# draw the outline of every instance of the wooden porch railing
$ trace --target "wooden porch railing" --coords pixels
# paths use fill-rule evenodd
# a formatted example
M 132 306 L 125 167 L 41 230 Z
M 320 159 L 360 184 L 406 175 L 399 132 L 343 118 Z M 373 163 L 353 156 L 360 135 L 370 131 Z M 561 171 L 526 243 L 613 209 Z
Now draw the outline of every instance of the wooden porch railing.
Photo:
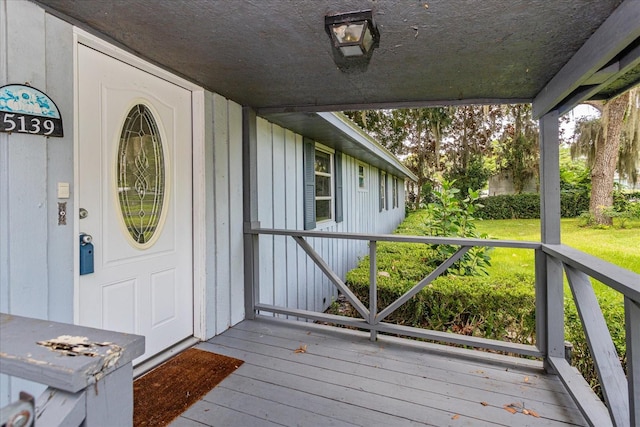
M 640 275 L 563 245 L 549 245 L 533 242 L 392 235 L 375 235 L 254 228 L 249 228 L 244 232 L 255 237 L 256 247 L 258 235 L 289 236 L 298 244 L 353 306 L 362 318 L 355 318 L 259 303 L 259 277 L 254 276 L 253 313 L 264 312 L 287 315 L 370 330 L 372 340 L 376 340 L 376 333 L 382 332 L 542 358 L 548 370 L 557 374 L 591 426 L 640 426 Z M 536 345 L 528 345 L 391 324 L 382 321 L 444 272 L 474 246 L 530 249 L 535 251 L 536 292 Z M 443 244 L 460 246 L 457 252 L 393 303 L 379 312 L 377 306 L 377 274 L 376 253 L 377 241 L 428 244 Z M 306 240 L 306 238 L 345 239 L 369 241 L 370 273 L 369 307 L 365 306 Z M 560 354 L 564 354 L 563 275 L 548 274 L 555 266 L 565 270 L 604 393 L 606 408 L 600 401 L 584 379 Z M 594 278 L 624 295 L 627 363 L 627 375 L 625 375 L 588 277 Z M 254 258 L 259 250 L 253 249 Z
M 131 426 L 133 422 L 133 378 L 132 361 L 144 353 L 144 337 L 55 322 L 5 314 L 0 314 L 0 373 L 36 382 L 49 387 L 36 401 L 35 426 Z M 33 425 L 33 410 L 27 405 L 18 402 L 4 409 L 0 424 L 13 420 L 13 425 Z

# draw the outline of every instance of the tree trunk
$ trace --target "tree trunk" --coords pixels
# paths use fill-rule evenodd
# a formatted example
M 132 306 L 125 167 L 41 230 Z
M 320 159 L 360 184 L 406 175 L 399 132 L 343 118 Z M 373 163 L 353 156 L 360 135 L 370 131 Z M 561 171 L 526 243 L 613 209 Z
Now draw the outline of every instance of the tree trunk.
M 596 142 L 595 160 L 591 174 L 592 182 L 590 206 L 590 211 L 597 224 L 612 225 L 612 218 L 604 215 L 603 209 L 613 206 L 613 189 L 614 177 L 619 151 L 624 115 L 629 102 L 629 93 L 627 92 L 603 105 L 602 113 L 602 124 L 604 132 L 603 138 L 601 143 Z

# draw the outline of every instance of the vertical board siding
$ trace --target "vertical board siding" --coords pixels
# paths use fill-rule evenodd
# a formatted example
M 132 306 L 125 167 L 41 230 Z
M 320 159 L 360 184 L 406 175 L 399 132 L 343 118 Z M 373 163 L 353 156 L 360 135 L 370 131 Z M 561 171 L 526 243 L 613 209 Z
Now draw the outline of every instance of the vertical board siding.
M 229 196 L 229 131 L 228 110 L 226 100 L 217 95 L 213 96 L 214 150 L 214 191 L 216 204 L 214 228 L 215 236 L 215 252 L 216 266 L 215 273 L 216 289 L 215 294 L 216 302 L 215 307 L 216 327 L 216 332 L 219 333 L 227 329 L 230 316 L 230 293 L 227 285 L 230 281 L 230 231 L 229 227 L 230 217 L 228 206 Z
M 48 94 L 57 104 L 64 122 L 64 138 L 55 138 L 17 133 L 0 135 L 0 243 L 0 311 L 20 315 L 65 322 L 73 322 L 74 215 L 73 194 L 75 187 L 71 186 L 71 199 L 57 199 L 57 182 L 73 183 L 73 140 L 73 34 L 72 26 L 46 12 L 35 4 L 25 1 L 0 1 L 0 85 L 11 83 L 26 83 Z M 0 375 L 0 407 L 16 399 L 21 389 L 37 396 L 43 390 L 42 386 L 16 378 Z M 57 202 L 67 202 L 67 225 L 58 225 Z
M 285 216 L 285 223 L 283 228 L 290 229 L 296 229 L 297 225 L 297 219 L 295 203 L 296 200 L 298 180 L 285 179 L 288 176 L 295 176 L 297 169 L 296 164 L 297 160 L 296 155 L 296 135 L 290 131 L 286 131 L 285 135 L 284 152 L 284 176 L 285 182 L 283 211 Z M 297 268 L 298 261 L 297 244 L 290 238 L 284 239 L 286 247 L 285 249 L 286 275 L 286 306 L 297 306 L 298 302 L 298 293 L 297 289 L 298 273 Z
M 48 258 L 47 262 L 49 287 L 48 296 L 48 318 L 56 321 L 73 323 L 74 315 L 72 306 L 74 295 L 73 281 L 74 257 L 68 255 L 74 253 L 74 236 L 73 232 L 75 207 L 73 197 L 59 201 L 66 203 L 67 215 L 67 226 L 58 226 L 57 209 L 57 182 L 71 183 L 71 195 L 74 189 L 73 144 L 74 139 L 72 114 L 74 106 L 73 79 L 73 29 L 71 25 L 53 16 L 45 14 L 47 64 L 46 91 L 62 112 L 70 112 L 64 118 L 65 122 L 64 137 L 49 139 L 46 143 L 48 168 L 47 169 L 47 190 L 50 206 L 48 210 Z
M 229 185 L 230 233 L 230 281 L 229 285 L 230 297 L 230 325 L 235 325 L 244 319 L 244 272 L 243 263 L 238 261 L 243 259 L 244 250 L 243 239 L 243 222 L 242 215 L 243 209 L 242 164 L 242 107 L 238 104 L 229 101 L 229 160 L 228 164 L 230 171 L 228 185 Z
M 286 202 L 285 149 L 285 129 L 275 126 L 272 130 L 272 202 L 271 206 L 272 210 L 272 227 L 282 229 L 286 227 Z M 287 294 L 286 271 L 286 236 L 274 236 L 273 241 L 273 257 L 272 261 L 273 269 L 274 297 L 274 304 L 285 307 Z
M 258 117 L 257 130 L 258 159 L 258 217 L 262 227 L 297 230 L 305 229 L 304 206 L 304 170 L 303 161 L 304 137 Z M 323 312 L 337 297 L 337 289 L 304 252 L 290 237 L 260 235 L 260 302 Z M 341 173 L 342 187 L 343 221 L 320 224 L 314 229 L 331 232 L 390 233 L 404 218 L 404 192 L 399 189 L 399 207 L 379 212 L 379 170 L 366 164 L 366 190 L 358 189 L 358 160 L 342 152 L 341 168 L 336 168 L 336 173 Z M 359 259 L 368 254 L 368 242 L 362 241 L 310 238 L 309 242 L 338 275 L 344 279 L 348 271 L 356 266 Z
M 268 123 L 262 119 L 258 118 L 257 131 L 257 151 L 258 199 L 258 217 L 261 227 L 269 228 L 273 228 L 273 195 L 272 153 L 273 149 L 272 130 Z M 273 304 L 274 300 L 273 271 L 273 236 L 259 235 L 259 268 L 260 286 L 259 301 L 268 304 Z
M 208 181 L 206 210 L 207 224 L 207 273 L 206 336 L 210 337 L 225 330 L 244 319 L 244 271 L 243 264 L 237 261 L 243 259 L 242 176 L 242 110 L 241 106 L 218 95 L 207 92 L 205 98 L 205 109 L 207 128 L 205 134 L 207 138 L 205 151 L 210 157 L 205 161 L 209 170 L 204 173 L 214 178 L 211 182 Z

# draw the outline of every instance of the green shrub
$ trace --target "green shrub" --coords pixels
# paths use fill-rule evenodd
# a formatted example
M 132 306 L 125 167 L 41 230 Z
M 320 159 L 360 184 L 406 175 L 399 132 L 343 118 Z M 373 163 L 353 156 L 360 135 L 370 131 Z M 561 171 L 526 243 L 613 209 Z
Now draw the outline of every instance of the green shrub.
M 448 276 L 438 278 L 388 317 L 385 321 L 392 323 L 429 329 L 528 344 L 534 343 L 535 319 L 534 277 L 519 277 L 515 287 L 513 279 L 505 277 L 501 279 L 477 276 Z M 405 262 L 400 262 L 404 267 L 404 271 L 396 270 L 386 271 L 390 276 L 383 275 L 378 277 L 378 309 L 382 310 L 400 297 L 429 272 L 427 271 L 418 272 L 419 268 L 407 267 Z M 347 274 L 347 283 L 351 289 L 366 306 L 369 302 L 369 282 L 368 259 L 364 259 L 360 266 Z M 411 272 L 411 281 L 406 274 L 407 270 Z
M 590 198 L 589 193 L 585 191 L 567 191 L 561 193 L 561 218 L 572 218 L 579 217 L 584 211 L 588 211 Z
M 625 192 L 621 192 L 622 195 L 629 201 L 633 201 L 640 202 L 640 191 L 627 191 Z
M 483 207 L 478 210 L 476 217 L 483 219 L 536 219 L 540 217 L 540 194 L 526 193 L 525 194 L 505 195 L 490 196 L 482 199 L 482 203 Z M 564 218 L 577 217 L 584 211 L 589 209 L 589 194 L 583 191 L 566 191 L 561 194 L 561 215 Z
M 504 195 L 490 196 L 482 199 L 483 207 L 478 210 L 477 217 L 484 219 L 528 219 L 539 218 L 540 212 L 540 194 L 526 194 L 508 195 Z
M 458 198 L 460 190 L 453 187 L 454 182 L 443 180 L 441 191 L 434 191 L 434 202 L 427 205 L 425 221 L 426 234 L 431 236 L 450 237 L 487 238 L 488 236 L 481 234 L 476 231 L 474 214 L 480 206 L 478 202 L 479 196 L 478 191 L 469 190 L 465 199 Z M 473 247 L 448 269 L 446 273 L 464 276 L 486 273 L 486 267 L 490 266 L 489 248 L 484 247 Z M 436 260 L 438 264 L 445 261 L 456 253 L 459 247 L 450 245 L 431 245 L 431 247 L 438 255 Z
M 581 373 L 590 385 L 594 391 L 602 397 L 602 391 L 593 359 L 591 355 L 576 307 L 570 295 L 565 295 L 565 339 L 573 345 L 572 357 L 571 362 Z M 603 298 L 603 295 L 598 297 L 602 313 L 608 327 L 613 342 L 624 369 L 626 370 L 626 361 L 625 324 L 624 307 L 621 298 Z

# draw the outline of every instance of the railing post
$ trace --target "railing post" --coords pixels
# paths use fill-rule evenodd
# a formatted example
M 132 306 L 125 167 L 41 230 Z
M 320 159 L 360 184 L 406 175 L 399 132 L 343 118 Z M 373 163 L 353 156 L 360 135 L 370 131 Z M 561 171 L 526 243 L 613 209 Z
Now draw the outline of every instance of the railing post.
M 640 358 L 640 304 L 625 296 L 625 309 L 626 343 L 627 375 L 628 384 L 630 419 L 629 426 L 640 426 L 640 392 L 640 364 L 638 359 Z
M 100 426 L 131 426 L 133 421 L 133 376 L 132 361 L 144 353 L 144 337 L 140 336 L 11 315 L 0 313 L 0 366 L 1 373 L 50 386 L 37 403 L 37 426 L 82 425 L 87 427 Z
M 256 312 L 255 306 L 259 299 L 259 234 L 249 234 L 251 228 L 259 227 L 257 201 L 258 196 L 257 159 L 257 116 L 255 111 L 249 107 L 243 107 L 243 202 L 244 242 L 244 271 L 245 319 L 254 319 Z
M 369 317 L 368 322 L 372 327 L 370 331 L 370 341 L 377 341 L 377 330 L 373 327 L 376 321 L 375 319 L 377 314 L 377 241 L 369 241 L 370 272 L 369 307 Z
M 543 116 L 540 120 L 540 163 L 541 239 L 543 244 L 559 244 L 561 240 L 560 220 L 561 216 L 560 201 L 559 146 L 559 116 L 557 111 L 551 111 Z M 560 261 L 547 255 L 541 255 L 539 261 L 541 266 L 536 268 L 536 272 L 542 273 L 542 265 L 544 265 L 543 283 L 538 283 L 538 290 L 546 295 L 546 328 L 544 336 L 546 342 L 542 344 L 545 350 L 545 368 L 549 371 L 553 370 L 548 360 L 551 357 L 557 357 L 564 358 L 564 310 L 563 287 L 563 269 Z M 537 308 L 542 308 L 541 304 L 537 304 Z M 546 292 L 542 288 L 546 286 Z
M 547 356 L 544 363 L 546 371 L 554 371 L 548 362 L 548 358 L 555 357 L 564 358 L 565 354 L 564 323 L 564 298 L 563 267 L 561 261 L 550 256 L 546 255 L 546 274 L 545 278 L 546 282 L 546 329 L 545 333 L 546 337 L 546 350 Z
M 548 326 L 547 317 L 547 294 L 546 257 L 541 249 L 535 249 L 535 298 L 536 310 L 535 314 L 536 318 L 536 346 L 543 355 L 545 360 L 547 357 L 547 330 Z

